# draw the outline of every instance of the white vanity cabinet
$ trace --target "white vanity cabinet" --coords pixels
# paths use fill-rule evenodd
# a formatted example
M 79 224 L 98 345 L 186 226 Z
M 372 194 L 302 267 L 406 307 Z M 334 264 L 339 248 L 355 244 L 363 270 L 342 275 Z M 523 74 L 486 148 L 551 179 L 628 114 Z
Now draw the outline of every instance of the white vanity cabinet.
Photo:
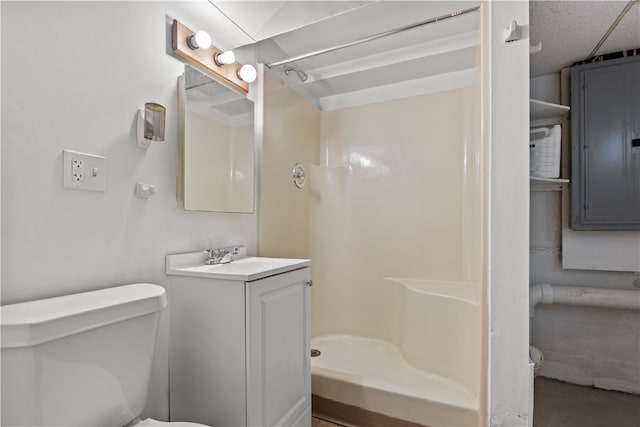
M 291 260 L 293 265 L 282 267 L 275 275 L 268 267 L 268 261 L 258 268 L 267 272 L 252 274 L 235 274 L 243 268 L 241 263 L 226 266 L 170 267 L 171 262 L 167 256 L 168 287 L 170 314 L 169 353 L 170 375 L 170 417 L 172 421 L 187 421 L 203 423 L 213 427 L 252 426 L 292 426 L 309 427 L 311 422 L 310 325 L 310 276 L 308 260 Z M 225 269 L 233 273 L 224 277 L 217 274 Z M 206 277 L 206 269 L 213 271 L 213 277 Z M 269 260 L 266 258 L 252 258 L 256 260 Z

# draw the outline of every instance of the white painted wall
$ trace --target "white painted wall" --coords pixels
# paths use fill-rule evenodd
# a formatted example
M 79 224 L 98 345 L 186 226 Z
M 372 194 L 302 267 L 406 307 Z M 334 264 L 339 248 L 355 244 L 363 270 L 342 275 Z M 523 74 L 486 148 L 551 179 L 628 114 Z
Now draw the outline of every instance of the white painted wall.
M 2 234 L 2 200 L 1 196 L 2 192 L 2 166 L 1 168 L 2 160 L 2 121 L 2 98 L 0 95 L 0 237 Z M 2 287 L 2 271 L 1 267 L 2 263 L 2 246 L 0 243 L 0 292 Z M 0 49 L 2 44 L 2 33 L 1 29 L 2 15 L 2 6 L 0 3 Z M 1 89 L 2 85 L 2 58 L 0 54 L 0 94 L 2 93 Z M 1 397 L 1 391 L 0 394 Z
M 5 304 L 135 282 L 165 283 L 164 256 L 169 253 L 236 244 L 246 244 L 250 253 L 256 248 L 256 215 L 185 212 L 176 201 L 177 110 L 176 77 L 183 72 L 183 64 L 167 54 L 167 17 L 178 18 L 190 27 L 207 29 L 221 48 L 234 41 L 236 27 L 221 28 L 215 10 L 206 2 L 2 2 L 2 281 L 2 303 Z M 107 156 L 107 191 L 103 193 L 67 190 L 62 187 L 62 149 L 69 149 Z M 135 113 L 144 101 L 157 100 L 167 107 L 166 140 L 144 151 L 135 144 Z M 147 415 L 167 420 L 167 343 L 166 312 L 162 322 Z M 148 200 L 136 199 L 133 187 L 138 180 L 156 185 L 157 195 Z
M 621 310 L 563 306 L 559 305 L 545 306 L 536 307 L 532 330 L 532 343 L 543 351 L 545 359 L 540 375 L 570 382 L 610 389 L 640 393 L 640 312 Z M 531 192 L 530 239 L 530 283 L 548 283 L 560 285 L 626 289 L 640 288 L 640 276 L 634 273 L 575 269 L 564 269 L 562 263 L 563 240 L 567 230 L 563 228 L 561 192 Z M 531 97 L 557 103 L 560 99 L 560 74 L 531 78 Z M 586 264 L 603 259 L 606 253 L 612 255 L 611 259 L 616 259 L 623 249 L 616 248 L 616 241 L 606 242 L 608 249 L 594 251 L 599 255 L 581 260 Z M 589 235 L 599 237 L 604 232 L 571 232 L 583 236 L 580 245 L 585 246 L 585 252 L 601 242 L 590 240 Z M 604 234 L 634 235 L 634 232 L 610 232 Z M 568 223 L 568 218 L 564 218 L 564 228 Z M 568 140 L 562 144 L 571 144 Z
M 532 400 L 531 377 L 528 359 L 528 228 L 529 205 L 528 152 L 526 141 L 528 137 L 529 61 L 529 41 L 527 32 L 529 19 L 528 2 L 508 1 L 483 1 L 481 30 L 482 44 L 484 151 L 490 155 L 485 160 L 488 164 L 488 216 L 486 273 L 488 285 L 489 313 L 488 347 L 489 363 L 489 394 L 488 409 L 490 426 L 519 427 L 532 425 Z M 503 30 L 514 20 L 526 26 L 521 40 L 510 43 L 504 43 Z

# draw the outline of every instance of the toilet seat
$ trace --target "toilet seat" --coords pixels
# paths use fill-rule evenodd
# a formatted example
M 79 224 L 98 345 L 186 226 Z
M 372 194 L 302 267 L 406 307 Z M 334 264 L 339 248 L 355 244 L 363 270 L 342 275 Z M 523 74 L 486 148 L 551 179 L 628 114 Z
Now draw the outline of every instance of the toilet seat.
M 203 424 L 187 422 L 165 422 L 156 420 L 151 418 L 148 418 L 143 420 L 138 423 L 131 426 L 132 427 L 209 427 Z

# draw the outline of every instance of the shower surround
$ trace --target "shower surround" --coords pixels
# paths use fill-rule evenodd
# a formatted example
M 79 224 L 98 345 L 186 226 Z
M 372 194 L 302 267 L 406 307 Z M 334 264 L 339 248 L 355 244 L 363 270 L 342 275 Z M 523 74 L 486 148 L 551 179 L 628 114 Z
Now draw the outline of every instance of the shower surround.
M 279 154 L 278 162 L 305 163 L 308 184 L 301 190 L 294 190 L 291 180 L 276 174 L 269 162 L 261 162 L 261 190 L 272 196 L 260 200 L 260 228 L 259 245 L 260 255 L 309 257 L 313 260 L 312 321 L 312 347 L 321 351 L 321 355 L 312 359 L 313 393 L 319 397 L 421 425 L 438 426 L 478 425 L 482 423 L 483 303 L 480 192 L 480 100 L 477 82 L 465 88 L 327 112 L 297 109 L 298 115 L 306 110 L 306 120 L 288 118 L 285 100 L 298 104 L 304 102 L 267 70 L 265 74 L 263 160 Z M 270 217 L 289 203 L 297 212 L 307 212 L 307 219 L 288 215 L 288 222 Z M 273 238 L 275 228 L 289 239 L 297 234 L 301 245 L 284 247 Z M 309 137 L 295 141 L 274 129 L 288 129 L 297 135 L 302 122 Z M 310 155 L 306 158 L 296 158 L 285 149 L 287 141 L 299 151 Z
M 321 113 L 321 166 L 310 166 L 311 218 L 311 256 L 314 261 L 314 288 L 312 298 L 312 346 L 323 353 L 312 361 L 314 395 L 396 418 L 430 426 L 449 425 L 478 425 L 481 360 L 481 287 L 477 256 L 468 249 L 479 242 L 479 213 L 472 208 L 475 194 L 472 168 L 475 162 L 467 125 L 472 124 L 470 107 L 474 102 L 470 88 Z

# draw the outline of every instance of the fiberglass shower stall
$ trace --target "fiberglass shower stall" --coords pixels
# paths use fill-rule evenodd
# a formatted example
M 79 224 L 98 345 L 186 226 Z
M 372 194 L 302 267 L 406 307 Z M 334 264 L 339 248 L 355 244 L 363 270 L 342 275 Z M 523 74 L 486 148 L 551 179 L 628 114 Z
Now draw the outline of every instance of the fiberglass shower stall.
M 510 257 L 527 258 L 525 238 L 528 214 L 519 207 L 504 209 L 511 203 L 527 203 L 527 148 L 506 145 L 520 137 L 526 142 L 528 48 L 504 43 L 501 24 L 513 19 L 527 20 L 529 12 L 516 4 L 492 5 L 483 2 L 479 10 L 444 22 L 435 22 L 419 36 L 423 56 L 406 59 L 410 67 L 421 67 L 423 75 L 417 78 L 399 68 L 395 74 L 371 63 L 363 76 L 370 82 L 380 75 L 396 80 L 365 88 L 355 80 L 321 78 L 329 53 L 295 63 L 311 77 L 305 80 L 279 66 L 261 67 L 257 113 L 260 130 L 259 156 L 258 253 L 263 256 L 312 258 L 312 346 L 322 354 L 312 359 L 314 411 L 337 419 L 344 407 L 356 407 L 406 422 L 432 426 L 486 426 L 498 399 L 512 399 L 521 412 L 505 414 L 505 420 L 527 418 L 529 379 L 526 339 L 520 343 L 519 325 L 526 329 L 527 313 L 518 314 L 501 337 L 518 336 L 517 342 L 492 341 L 487 329 L 501 330 L 487 319 L 494 289 L 503 299 L 527 289 L 526 270 L 518 261 L 497 262 L 500 250 Z M 495 81 L 503 71 L 495 68 L 498 59 L 516 66 L 518 74 L 511 74 L 516 104 L 523 103 L 524 112 L 498 103 Z M 524 379 L 502 397 L 499 378 L 488 380 L 494 366 L 502 363 L 498 345 L 518 347 L 508 355 L 517 366 L 508 376 Z M 300 190 L 292 183 L 291 170 L 298 161 L 305 167 L 306 185 Z M 510 166 L 491 168 L 492 161 L 503 155 L 510 157 Z M 494 121 L 511 113 L 518 117 L 494 130 Z M 493 198 L 492 191 L 506 191 L 516 198 Z M 409 54 L 406 45 L 386 49 Z M 498 174 L 511 177 L 509 182 L 497 182 Z M 519 58 L 527 65 L 512 63 Z M 435 12 L 441 4 L 432 3 Z

